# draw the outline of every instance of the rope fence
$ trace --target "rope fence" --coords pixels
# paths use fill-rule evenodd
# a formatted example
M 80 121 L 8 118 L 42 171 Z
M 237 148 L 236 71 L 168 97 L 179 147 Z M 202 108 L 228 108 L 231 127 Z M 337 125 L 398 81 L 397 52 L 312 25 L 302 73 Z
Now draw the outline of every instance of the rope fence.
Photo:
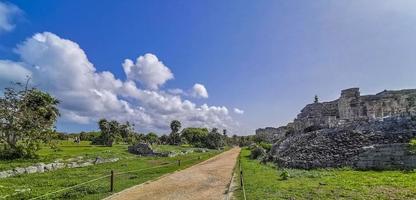
M 169 166 L 177 165 L 179 167 L 187 162 L 198 160 L 201 160 L 201 156 L 197 156 L 199 157 L 195 158 L 184 160 L 179 159 L 173 162 L 167 163 L 163 163 L 160 165 L 155 166 L 146 168 L 121 172 L 116 172 L 112 169 L 109 174 L 87 181 L 68 187 L 41 195 L 30 199 L 30 200 L 47 199 L 53 199 L 53 195 L 61 194 L 65 196 L 55 196 L 56 199 L 60 199 L 64 198 L 69 199 L 77 199 L 77 197 L 70 193 L 71 190 L 79 188 L 89 183 L 97 183 L 94 188 L 90 192 L 87 188 L 86 191 L 83 190 L 81 195 L 87 193 L 85 194 L 97 193 L 97 199 L 104 197 L 106 194 L 115 192 L 117 184 L 125 186 L 127 182 L 131 182 L 139 178 L 135 173 L 148 170 L 152 170 Z M 108 178 L 110 179 L 106 181 L 99 181 Z M 125 176 L 122 182 L 121 179 L 123 175 Z M 118 177 L 119 181 L 116 181 Z
M 246 196 L 244 182 L 243 171 L 241 165 L 241 159 L 239 154 L 238 161 L 239 165 L 240 177 L 240 185 L 242 189 L 243 193 L 243 196 L 244 200 L 246 200 Z

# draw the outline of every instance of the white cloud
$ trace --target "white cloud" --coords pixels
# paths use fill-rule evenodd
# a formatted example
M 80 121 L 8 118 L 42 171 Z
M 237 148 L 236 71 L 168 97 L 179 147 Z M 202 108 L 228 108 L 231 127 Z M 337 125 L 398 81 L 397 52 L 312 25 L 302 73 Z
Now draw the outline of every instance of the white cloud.
M 167 81 L 174 78 L 172 73 L 169 68 L 164 65 L 155 55 L 148 53 L 143 56 L 139 56 L 136 60 L 136 63 L 129 59 L 126 59 L 122 65 L 125 72 L 129 80 L 138 81 L 148 88 L 153 90 L 157 89 Z
M 239 108 L 234 108 L 234 112 L 237 114 L 244 114 L 244 110 L 238 109 Z
M 61 110 L 60 112 L 62 113 L 62 117 L 72 122 L 75 122 L 79 124 L 86 124 L 90 123 L 90 118 L 85 116 L 81 116 L 72 111 L 68 110 Z
M 17 17 L 22 14 L 22 11 L 16 6 L 15 5 L 6 3 L 0 2 L 0 33 L 3 32 L 12 31 L 15 27 L 15 23 L 14 25 L 13 20 Z
M 6 60 L 0 60 L 0 90 L 11 85 L 12 82 L 17 82 L 24 83 L 29 75 L 30 76 L 31 76 L 31 72 L 25 68 L 23 63 L 17 63 L 12 61 Z
M 76 43 L 69 40 L 63 39 L 52 33 L 45 32 L 36 34 L 16 47 L 16 53 L 20 55 L 22 62 L 0 61 L 0 73 L 3 68 L 1 63 L 14 70 L 16 75 L 15 79 L 21 79 L 28 72 L 32 74 L 34 84 L 47 91 L 61 100 L 60 109 L 62 113 L 62 120 L 82 124 L 94 123 L 100 118 L 106 118 L 133 122 L 139 130 L 167 130 L 170 121 L 176 119 L 181 121 L 184 126 L 200 126 L 232 129 L 235 123 L 229 115 L 228 108 L 221 106 L 209 106 L 205 104 L 198 106 L 191 101 L 182 99 L 181 94 L 182 90 L 178 89 L 165 91 L 161 90 L 153 90 L 174 75 L 153 55 L 149 54 L 139 57 L 135 65 L 127 59 L 123 65 L 126 74 L 131 74 L 126 81 L 119 80 L 110 71 L 98 72 L 94 66 L 88 59 L 85 53 Z M 148 70 L 149 66 L 157 71 L 170 72 L 161 79 L 144 77 L 145 75 L 153 76 L 161 73 L 138 73 L 142 69 Z M 150 88 L 139 88 L 133 80 L 139 80 Z M 208 96 L 204 87 L 201 85 L 205 91 L 197 95 Z M 142 79 L 136 79 L 138 75 Z M 165 68 L 160 71 L 160 67 Z
M 96 120 L 101 117 L 111 118 L 125 121 L 134 118 L 137 123 L 148 123 L 150 120 L 146 113 L 144 113 L 139 110 L 132 110 L 131 106 L 118 96 L 117 92 L 123 87 L 123 82 L 115 78 L 113 74 L 109 72 L 97 72 L 94 66 L 89 61 L 83 50 L 75 43 L 69 40 L 63 39 L 52 33 L 45 32 L 36 34 L 21 44 L 16 48 L 16 52 L 20 55 L 22 62 L 29 66 L 36 66 L 30 68 L 35 85 L 50 92 L 61 100 L 61 106 L 65 120 L 69 120 L 78 123 L 86 123 Z
M 208 98 L 208 93 L 204 85 L 197 83 L 195 85 L 194 83 L 192 94 L 195 98 L 196 97 Z
M 182 95 L 186 95 L 186 94 L 182 89 L 176 88 L 174 89 L 168 89 L 168 92 L 172 94 Z

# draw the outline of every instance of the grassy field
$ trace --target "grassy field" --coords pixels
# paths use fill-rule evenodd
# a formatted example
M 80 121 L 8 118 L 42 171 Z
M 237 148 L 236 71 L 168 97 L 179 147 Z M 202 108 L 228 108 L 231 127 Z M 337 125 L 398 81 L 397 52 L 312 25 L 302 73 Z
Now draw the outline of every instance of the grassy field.
M 109 175 L 111 170 L 115 170 L 115 192 L 117 192 L 137 184 L 159 177 L 164 174 L 188 167 L 192 165 L 207 159 L 221 152 L 219 151 L 211 151 L 204 153 L 191 153 L 184 155 L 171 158 L 165 157 L 138 157 L 127 152 L 127 145 L 116 145 L 112 147 L 106 147 L 94 146 L 83 143 L 79 145 L 64 141 L 60 145 L 61 151 L 56 152 L 46 147 L 39 152 L 40 156 L 38 159 L 26 160 L 1 161 L 0 168 L 5 169 L 10 169 L 16 166 L 27 166 L 39 162 L 49 163 L 57 159 L 66 159 L 81 156 L 85 158 L 99 156 L 105 158 L 110 158 L 117 157 L 121 159 L 118 162 L 101 164 L 82 168 L 62 169 L 46 173 L 30 174 L 26 174 L 14 177 L 0 179 L 0 199 L 28 199 L 65 188 L 69 187 L 104 176 Z M 53 194 L 39 199 L 99 199 L 112 194 L 109 192 L 110 186 L 110 177 L 105 178 Z M 182 147 L 162 145 L 154 148 L 160 151 L 181 151 L 190 147 Z M 181 166 L 178 166 L 177 159 L 181 159 Z M 163 166 L 159 168 L 147 169 L 148 167 Z M 119 174 L 127 171 L 132 171 L 134 172 Z
M 308 170 L 286 169 L 291 177 L 287 180 L 283 180 L 279 177 L 283 169 L 276 169 L 276 167 L 270 164 L 266 165 L 260 164 L 259 161 L 249 159 L 250 151 L 245 149 L 241 153 L 241 163 L 243 170 L 246 195 L 249 200 L 259 199 L 263 200 L 270 199 L 358 199 L 416 199 L 416 172 L 390 171 L 359 171 L 348 169 L 328 169 Z M 235 197 L 242 199 L 242 191 L 238 190 Z

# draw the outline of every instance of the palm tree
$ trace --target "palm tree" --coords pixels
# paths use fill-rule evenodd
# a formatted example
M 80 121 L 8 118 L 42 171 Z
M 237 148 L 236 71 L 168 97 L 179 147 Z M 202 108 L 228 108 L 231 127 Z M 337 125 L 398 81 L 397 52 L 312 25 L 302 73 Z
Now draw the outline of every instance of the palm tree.
M 178 133 L 181 127 L 181 125 L 180 121 L 176 120 L 173 120 L 170 125 L 171 131 L 172 131 L 170 135 L 170 144 L 174 145 L 178 145 L 179 144 L 181 139 L 179 133 Z
M 180 121 L 176 120 L 174 120 L 170 123 L 170 127 L 172 131 L 172 133 L 176 133 L 179 132 L 179 131 L 181 127 L 181 125 Z

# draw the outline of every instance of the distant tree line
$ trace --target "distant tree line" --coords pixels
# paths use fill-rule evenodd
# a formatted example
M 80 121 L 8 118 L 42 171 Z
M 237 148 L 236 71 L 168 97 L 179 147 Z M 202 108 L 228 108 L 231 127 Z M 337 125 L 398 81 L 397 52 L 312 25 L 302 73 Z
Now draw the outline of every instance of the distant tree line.
M 134 132 L 131 124 L 127 123 L 123 124 L 116 121 L 110 121 L 103 119 L 98 122 L 100 130 L 98 136 L 96 132 L 84 133 L 86 135 L 93 134 L 93 137 L 88 137 L 92 142 L 93 144 L 111 146 L 115 143 L 123 143 L 134 144 L 139 142 L 143 142 L 153 144 L 181 145 L 186 144 L 196 147 L 216 149 L 226 146 L 246 146 L 255 142 L 255 136 L 240 136 L 234 135 L 231 137 L 227 137 L 227 130 L 223 129 L 221 134 L 217 128 L 213 128 L 210 130 L 207 128 L 188 127 L 181 130 L 182 126 L 181 122 L 177 120 L 173 120 L 170 124 L 171 131 L 169 135 L 164 134 L 159 137 L 156 133 L 151 132 L 146 135 Z M 84 140 L 83 136 L 80 140 Z
M 113 120 L 102 119 L 98 121 L 99 131 L 84 132 L 67 134 L 55 131 L 55 123 L 60 114 L 58 108 L 59 100 L 47 93 L 36 88 L 28 86 L 29 78 L 25 84 L 16 83 L 9 87 L 4 89 L 4 94 L 0 98 L 0 158 L 12 159 L 17 158 L 32 158 L 37 156 L 36 153 L 40 148 L 42 144 L 52 144 L 54 140 L 62 140 L 91 141 L 92 144 L 110 146 L 117 143 L 132 144 L 140 142 L 144 142 L 152 144 L 162 144 L 177 145 L 188 144 L 197 147 L 201 147 L 213 149 L 217 149 L 227 145 L 236 145 L 245 146 L 253 143 L 254 139 L 252 136 L 236 136 L 228 137 L 225 128 L 221 134 L 217 128 L 213 128 L 210 130 L 203 128 L 188 127 L 181 130 L 182 126 L 181 122 L 177 120 L 173 120 L 170 124 L 171 131 L 169 135 L 163 135 L 159 137 L 156 133 L 151 132 L 147 134 L 137 133 L 134 130 L 134 124 L 127 122 L 123 123 Z

